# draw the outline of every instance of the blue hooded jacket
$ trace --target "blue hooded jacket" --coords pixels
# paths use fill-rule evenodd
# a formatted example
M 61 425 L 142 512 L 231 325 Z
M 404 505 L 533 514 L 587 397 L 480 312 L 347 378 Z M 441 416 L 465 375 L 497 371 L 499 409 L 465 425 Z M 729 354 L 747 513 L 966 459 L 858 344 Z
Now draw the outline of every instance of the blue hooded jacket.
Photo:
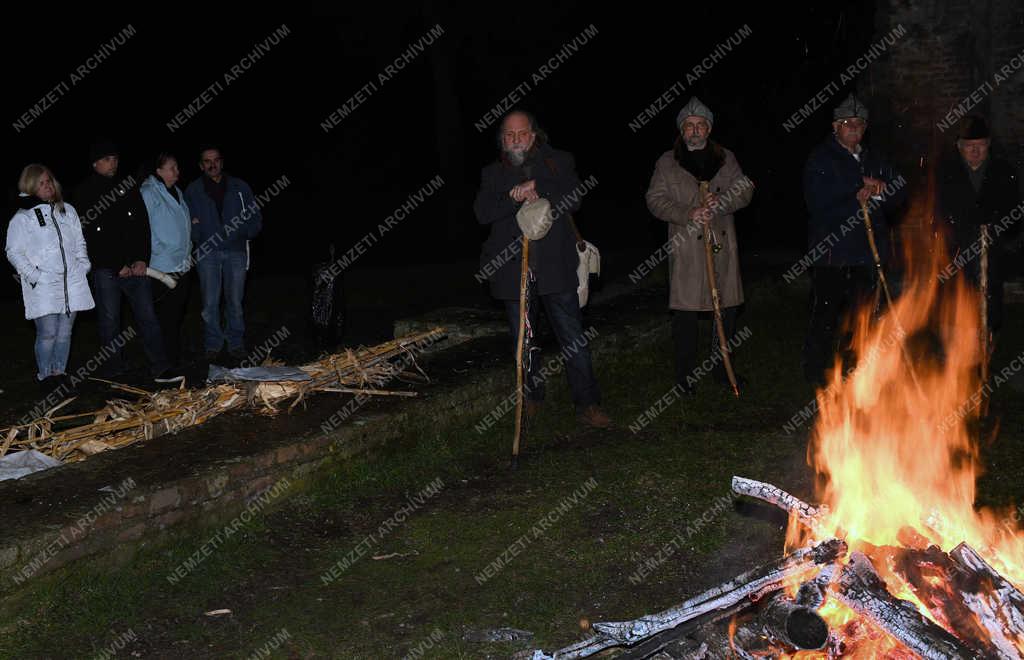
M 193 219 L 199 219 L 192 226 L 192 239 L 200 249 L 217 250 L 233 252 L 245 252 L 245 242 L 257 236 L 262 227 L 262 218 L 259 207 L 249 186 L 240 179 L 224 174 L 226 181 L 226 192 L 223 204 L 223 217 L 218 213 L 216 203 L 206 192 L 202 177 L 190 183 L 185 192 L 185 197 Z
M 883 263 L 890 257 L 889 218 L 906 199 L 906 181 L 887 163 L 872 150 L 862 147 L 859 161 L 830 134 L 826 139 L 813 150 L 806 163 L 803 179 L 805 200 L 810 214 L 808 225 L 808 243 L 810 249 L 821 248 L 825 254 L 817 261 L 816 266 L 850 266 L 875 265 L 863 223 L 859 218 L 860 206 L 855 194 L 863 187 L 863 177 L 867 176 L 882 180 L 886 186 L 883 203 L 871 202 L 869 212 L 877 247 Z
M 179 189 L 175 185 L 173 198 L 164 183 L 154 175 L 150 175 L 141 185 L 140 192 L 145 203 L 150 222 L 151 252 L 150 267 L 167 273 L 188 271 L 190 266 L 191 234 L 191 213 Z

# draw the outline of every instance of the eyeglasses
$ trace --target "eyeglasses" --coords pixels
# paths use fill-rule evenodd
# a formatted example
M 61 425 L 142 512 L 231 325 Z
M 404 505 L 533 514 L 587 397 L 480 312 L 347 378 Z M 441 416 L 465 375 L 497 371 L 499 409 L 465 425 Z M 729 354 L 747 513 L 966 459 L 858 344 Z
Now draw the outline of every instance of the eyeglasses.
M 866 121 L 859 119 L 842 119 L 837 122 L 845 128 L 852 129 L 864 129 L 866 126 Z

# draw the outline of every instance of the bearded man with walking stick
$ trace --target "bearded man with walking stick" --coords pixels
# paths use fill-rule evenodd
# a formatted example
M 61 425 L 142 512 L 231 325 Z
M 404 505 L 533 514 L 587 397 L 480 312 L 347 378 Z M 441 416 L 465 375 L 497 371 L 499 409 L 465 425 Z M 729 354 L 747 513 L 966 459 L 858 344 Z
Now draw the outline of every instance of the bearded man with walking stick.
M 490 293 L 504 303 L 522 372 L 521 402 L 526 420 L 534 418 L 544 398 L 544 380 L 536 348 L 529 345 L 536 322 L 535 308 L 542 304 L 559 344 L 579 422 L 588 427 L 607 428 L 612 422 L 600 407 L 600 394 L 594 373 L 588 341 L 584 334 L 578 292 L 576 236 L 570 215 L 580 206 L 579 182 L 572 154 L 551 148 L 532 114 L 516 109 L 505 116 L 498 132 L 499 158 L 482 169 L 480 188 L 473 207 L 479 222 L 490 227 L 490 235 L 482 247 L 481 270 L 489 275 Z
M 646 196 L 647 207 L 655 217 L 667 223 L 670 242 L 670 307 L 672 311 L 672 333 L 674 345 L 676 388 L 691 395 L 697 382 L 697 333 L 699 312 L 713 312 L 713 330 L 714 376 L 719 383 L 726 384 L 738 395 L 740 383 L 732 371 L 733 342 L 739 305 L 744 302 L 733 214 L 751 203 L 754 185 L 743 173 L 733 153 L 710 139 L 714 118 L 710 109 L 694 96 L 679 113 L 676 122 L 680 133 L 672 150 L 664 153 L 658 160 Z
M 868 108 L 851 94 L 834 110 L 831 134 L 812 151 L 806 163 L 803 175 L 804 196 L 809 211 L 808 228 L 808 248 L 816 259 L 811 275 L 810 320 L 803 351 L 803 368 L 807 381 L 818 386 L 825 384 L 825 370 L 832 366 L 836 355 L 847 351 L 845 340 L 837 335 L 841 318 L 852 307 L 878 293 L 876 288 L 885 278 L 884 269 L 891 256 L 888 219 L 906 199 L 905 181 L 885 159 L 862 143 L 868 124 Z

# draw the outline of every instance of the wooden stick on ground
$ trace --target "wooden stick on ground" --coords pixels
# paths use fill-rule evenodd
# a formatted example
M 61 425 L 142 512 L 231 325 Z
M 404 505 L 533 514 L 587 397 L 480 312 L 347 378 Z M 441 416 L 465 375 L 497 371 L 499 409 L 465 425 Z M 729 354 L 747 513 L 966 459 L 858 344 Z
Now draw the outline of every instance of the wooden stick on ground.
M 329 387 L 322 388 L 318 391 L 337 393 L 366 394 L 366 395 L 385 396 L 414 397 L 418 396 L 419 392 L 409 391 L 402 391 L 384 390 L 357 388 L 340 388 Z

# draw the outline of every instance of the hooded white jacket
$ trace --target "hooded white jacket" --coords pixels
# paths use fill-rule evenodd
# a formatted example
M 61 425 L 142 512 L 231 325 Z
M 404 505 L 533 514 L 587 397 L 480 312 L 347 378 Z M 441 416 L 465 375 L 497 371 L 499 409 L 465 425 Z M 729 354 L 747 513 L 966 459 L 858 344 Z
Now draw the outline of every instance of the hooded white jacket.
M 70 204 L 64 203 L 64 214 L 49 204 L 21 193 L 18 200 L 23 208 L 16 212 L 9 223 L 6 246 L 6 256 L 18 273 L 21 283 L 26 316 L 29 320 L 50 314 L 82 311 L 94 308 L 94 301 L 85 276 L 91 268 L 78 214 Z

